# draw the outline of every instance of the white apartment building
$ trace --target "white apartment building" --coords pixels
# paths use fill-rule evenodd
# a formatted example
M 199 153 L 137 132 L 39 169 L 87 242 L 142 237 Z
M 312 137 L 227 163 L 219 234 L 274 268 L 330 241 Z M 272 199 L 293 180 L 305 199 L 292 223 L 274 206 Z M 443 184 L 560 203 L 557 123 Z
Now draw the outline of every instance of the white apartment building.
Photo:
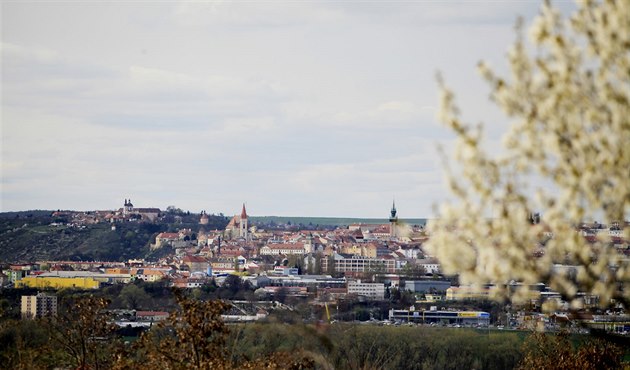
M 368 298 L 372 300 L 384 300 L 385 292 L 385 285 L 382 283 L 363 283 L 359 280 L 353 282 L 348 282 L 347 286 L 348 294 L 354 294 Z

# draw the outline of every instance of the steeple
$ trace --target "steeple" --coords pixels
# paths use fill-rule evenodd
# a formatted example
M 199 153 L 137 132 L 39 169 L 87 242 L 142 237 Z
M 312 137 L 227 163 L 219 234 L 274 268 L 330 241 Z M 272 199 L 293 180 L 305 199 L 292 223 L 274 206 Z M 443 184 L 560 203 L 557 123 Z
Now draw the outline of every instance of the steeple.
M 131 203 L 131 199 L 125 199 L 124 202 L 123 210 L 123 214 L 126 215 L 132 212 L 133 208 L 133 204 Z
M 246 241 L 249 240 L 248 229 L 248 217 L 246 211 L 245 205 L 243 204 L 242 210 L 240 218 L 239 232 L 239 236 L 245 239 Z
M 398 221 L 397 215 L 397 211 L 395 205 L 395 201 L 393 200 L 391 212 L 391 215 L 389 219 L 390 225 L 390 237 L 394 238 L 398 235 L 397 234 L 396 230 Z
M 390 219 L 394 219 L 398 217 L 396 217 L 397 211 L 395 205 L 395 200 L 393 200 L 391 212 L 391 216 Z

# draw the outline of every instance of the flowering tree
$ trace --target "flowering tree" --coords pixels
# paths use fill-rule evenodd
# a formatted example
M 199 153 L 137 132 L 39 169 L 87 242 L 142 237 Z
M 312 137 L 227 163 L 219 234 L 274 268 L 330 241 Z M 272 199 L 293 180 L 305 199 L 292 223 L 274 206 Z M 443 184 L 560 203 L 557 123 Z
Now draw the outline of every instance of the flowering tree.
M 473 127 L 462 121 L 452 93 L 440 79 L 441 93 L 440 120 L 455 132 L 458 140 L 455 155 L 459 170 L 447 169 L 450 187 L 456 200 L 440 206 L 438 219 L 430 223 L 431 239 L 427 248 L 440 260 L 445 273 L 458 273 L 463 283 L 478 284 L 497 283 L 496 295 L 517 302 L 528 297 L 528 284 L 543 282 L 579 309 L 578 291 L 599 296 L 602 307 L 617 302 L 630 308 L 630 268 L 628 258 L 615 248 L 608 235 L 598 236 L 596 241 L 588 240 L 577 231 L 577 226 L 588 220 L 601 220 L 605 223 L 619 222 L 625 241 L 630 240 L 630 231 L 623 220 L 630 212 L 630 1 L 583 0 L 570 18 L 565 20 L 549 3 L 545 3 L 530 29 L 531 53 L 523 40 L 521 26 L 516 41 L 508 56 L 511 73 L 511 79 L 500 78 L 483 63 L 479 65 L 480 73 L 491 86 L 491 100 L 499 106 L 512 121 L 505 138 L 503 154 L 493 156 L 483 149 L 481 126 Z M 506 289 L 505 282 L 523 282 L 516 291 Z M 531 222 L 533 211 L 542 211 L 539 223 Z M 557 265 L 572 266 L 561 270 Z

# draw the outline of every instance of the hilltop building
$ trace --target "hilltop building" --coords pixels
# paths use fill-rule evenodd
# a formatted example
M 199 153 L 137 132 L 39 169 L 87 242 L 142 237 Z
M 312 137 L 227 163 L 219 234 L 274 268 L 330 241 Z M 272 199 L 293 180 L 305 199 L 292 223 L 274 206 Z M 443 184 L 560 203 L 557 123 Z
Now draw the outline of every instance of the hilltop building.
M 132 203 L 130 199 L 125 199 L 123 207 L 118 212 L 122 214 L 126 218 L 130 218 L 135 217 L 153 222 L 159 217 L 161 211 L 157 208 L 135 208 Z
M 201 225 L 207 225 L 209 222 L 209 218 L 206 212 L 204 211 L 202 211 L 199 223 Z

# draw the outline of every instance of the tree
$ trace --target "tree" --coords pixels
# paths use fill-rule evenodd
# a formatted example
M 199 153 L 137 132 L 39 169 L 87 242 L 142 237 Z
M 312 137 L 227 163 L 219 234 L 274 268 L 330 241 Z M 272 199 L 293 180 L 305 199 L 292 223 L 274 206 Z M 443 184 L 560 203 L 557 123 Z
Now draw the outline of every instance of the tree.
M 222 298 L 237 299 L 243 299 L 244 292 L 248 291 L 252 288 L 250 283 L 242 280 L 239 276 L 235 275 L 228 275 L 225 280 L 220 290 L 224 294 L 220 294 Z
M 172 313 L 167 320 L 160 323 L 156 329 L 144 334 L 132 350 L 141 355 L 135 358 L 130 354 L 125 353 L 119 357 L 119 362 L 131 361 L 125 366 L 134 368 L 138 365 L 134 359 L 151 367 L 170 369 L 179 369 L 192 368 L 197 369 L 226 368 L 225 335 L 228 330 L 220 315 L 230 306 L 218 300 L 205 302 L 185 297 L 181 292 L 175 290 L 175 297 L 181 309 Z
M 184 211 L 172 205 L 171 205 L 167 207 L 166 211 L 168 214 L 177 215 L 183 215 L 184 213 Z
M 142 309 L 147 309 L 151 302 L 151 297 L 147 293 L 143 287 L 135 284 L 126 284 L 122 289 L 119 294 L 119 299 L 124 307 L 135 310 Z
M 572 344 L 569 335 L 563 331 L 557 334 L 535 333 L 531 334 L 526 340 L 524 344 L 524 355 L 518 367 L 518 369 L 599 369 L 618 369 L 622 367 L 623 350 L 617 345 L 595 338 L 589 338 L 576 349 Z
M 567 21 L 546 2 L 529 31 L 535 51 L 530 55 L 519 25 L 517 39 L 508 56 L 512 75 L 511 81 L 499 77 L 482 62 L 478 69 L 492 88 L 491 98 L 513 121 L 504 139 L 504 154 L 492 156 L 482 148 L 482 126 L 474 128 L 462 121 L 452 93 L 439 78 L 442 106 L 440 119 L 455 132 L 458 140 L 455 158 L 461 166 L 461 171 L 448 170 L 450 187 L 457 200 L 440 206 L 438 219 L 430 224 L 431 238 L 428 247 L 440 260 L 445 273 L 459 273 L 461 282 L 475 284 L 496 283 L 496 295 L 520 302 L 527 296 L 528 284 L 544 282 L 575 307 L 579 307 L 578 291 L 599 296 L 601 306 L 610 306 L 615 301 L 630 304 L 630 263 L 611 245 L 609 237 L 601 237 L 596 242 L 589 241 L 576 231 L 576 227 L 585 221 L 601 219 L 607 224 L 624 220 L 630 212 L 630 48 L 630 1 L 588 0 L 580 3 L 577 10 Z M 553 268 L 555 264 L 574 265 L 575 279 Z M 509 295 L 505 286 L 512 279 L 525 284 Z M 540 223 L 529 223 L 528 214 L 541 210 Z M 542 247 L 539 243 L 545 233 L 553 235 Z M 623 231 L 626 239 L 630 239 L 630 227 Z
M 321 259 L 324 258 L 323 253 L 318 251 L 318 252 L 315 253 L 314 265 L 313 270 L 313 274 L 318 275 L 322 273 L 322 266 Z
M 414 304 L 416 300 L 414 294 L 407 290 L 399 288 L 393 287 L 395 288 L 391 288 L 390 293 L 389 299 L 395 307 L 400 308 L 406 308 Z
M 108 300 L 91 296 L 84 296 L 72 300 L 66 308 L 61 310 L 56 318 L 51 318 L 47 324 L 52 348 L 59 348 L 66 355 L 56 365 L 64 364 L 76 369 L 100 369 L 109 368 L 111 360 L 111 352 L 117 343 L 114 339 L 115 325 L 110 323 L 108 314 L 103 310 L 110 304 Z
M 275 292 L 274 296 L 274 300 L 284 304 L 287 300 L 287 299 L 289 292 L 287 288 L 285 287 L 281 287 Z
M 410 261 L 402 268 L 401 275 L 404 275 L 406 279 L 410 280 L 424 278 L 426 273 L 426 271 L 422 265 L 418 264 L 413 261 Z
M 173 291 L 180 309 L 171 313 L 169 318 L 159 323 L 157 327 L 146 333 L 135 343 L 130 347 L 118 353 L 114 369 L 121 369 L 158 368 L 165 369 L 277 369 L 285 368 L 292 369 L 313 368 L 314 360 L 302 355 L 284 356 L 276 353 L 252 360 L 237 358 L 229 354 L 226 344 L 229 327 L 221 320 L 221 315 L 230 308 L 230 305 L 219 300 L 202 301 L 187 297 L 179 290 Z
M 3 316 L 0 320 L 0 361 L 5 369 L 14 369 L 51 368 L 55 364 L 53 360 L 54 356 L 50 355 L 51 352 L 45 328 L 38 319 L 30 320 L 22 320 L 8 319 Z
M 362 274 L 363 278 L 367 281 L 376 282 L 376 278 L 380 276 L 381 278 L 377 280 L 383 281 L 382 280 L 382 275 L 386 273 L 386 268 L 384 262 L 377 262 L 373 263 L 369 263 L 368 267 L 365 270 Z

